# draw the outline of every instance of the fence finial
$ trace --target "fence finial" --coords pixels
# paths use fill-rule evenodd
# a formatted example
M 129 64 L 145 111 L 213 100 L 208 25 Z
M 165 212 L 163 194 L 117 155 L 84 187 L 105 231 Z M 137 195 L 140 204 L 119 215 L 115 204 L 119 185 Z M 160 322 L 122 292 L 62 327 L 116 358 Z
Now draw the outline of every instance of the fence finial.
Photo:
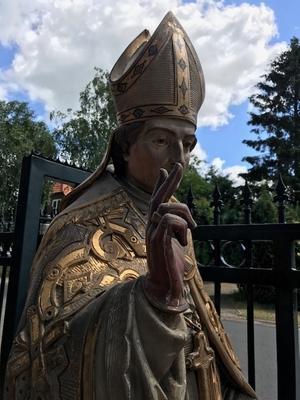
M 241 203 L 244 207 L 243 206 L 244 216 L 244 223 L 247 224 L 251 224 L 251 214 L 253 202 L 253 197 L 252 192 L 250 188 L 247 179 L 243 188 L 242 191 L 243 196 L 242 197 Z
M 278 222 L 280 223 L 284 223 L 286 222 L 285 215 L 285 204 L 287 200 L 288 202 L 289 197 L 287 192 L 287 188 L 283 181 L 283 179 L 281 173 L 279 175 L 278 181 L 275 188 L 276 195 L 274 197 L 274 202 L 278 202 Z
M 221 198 L 221 193 L 218 186 L 217 182 L 216 181 L 215 186 L 212 196 L 212 199 L 211 206 L 214 207 L 213 214 L 214 212 L 214 224 L 216 225 L 220 224 L 220 220 L 221 210 L 223 206 L 223 202 Z
M 194 217 L 195 213 L 194 195 L 193 194 L 192 189 L 192 185 L 190 184 L 188 192 L 186 198 L 186 203 L 193 217 Z

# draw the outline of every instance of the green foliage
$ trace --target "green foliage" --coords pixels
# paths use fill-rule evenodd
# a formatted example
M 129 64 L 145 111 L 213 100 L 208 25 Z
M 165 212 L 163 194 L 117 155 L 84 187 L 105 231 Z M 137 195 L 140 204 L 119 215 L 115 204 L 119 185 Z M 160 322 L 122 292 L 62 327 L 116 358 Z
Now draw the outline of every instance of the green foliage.
M 298 202 L 297 204 L 290 206 L 287 207 L 286 214 L 286 219 L 288 223 L 300 223 L 300 205 Z
M 116 128 L 116 117 L 113 104 L 113 100 L 109 89 L 108 80 L 108 73 L 99 68 L 95 68 L 96 73 L 94 77 L 80 94 L 80 107 L 78 111 L 68 109 L 66 113 L 59 111 L 55 111 L 51 113 L 50 117 L 56 126 L 53 132 L 54 137 L 59 147 L 59 154 L 62 158 L 67 160 L 84 169 L 93 170 L 98 166 L 102 158 L 108 142 L 112 130 Z
M 194 202 L 195 208 L 194 213 L 194 217 L 199 224 L 209 224 L 212 220 L 212 210 L 210 206 L 210 200 L 212 189 L 211 185 L 206 179 L 199 175 L 197 169 L 201 161 L 194 157 L 185 172 L 179 188 L 176 193 L 178 200 L 182 202 L 186 202 L 188 194 L 191 188 L 194 198 Z
M 45 123 L 37 120 L 33 111 L 29 109 L 28 104 L 24 102 L 12 101 L 8 102 L 0 101 L 0 167 L 1 171 L 0 178 L 0 212 L 9 213 L 9 210 L 15 208 L 17 199 L 20 175 L 22 160 L 24 156 L 28 155 L 33 151 L 52 157 L 56 155 L 56 150 L 54 141 Z
M 279 55 L 271 64 L 269 72 L 263 76 L 263 80 L 257 85 L 258 92 L 250 97 L 250 101 L 254 107 L 255 111 L 251 112 L 248 124 L 253 127 L 252 132 L 258 137 L 254 140 L 243 140 L 244 143 L 261 153 L 261 155 L 244 157 L 245 161 L 249 162 L 252 166 L 246 175 L 249 181 L 257 181 L 273 179 L 278 177 L 279 173 L 283 175 L 284 182 L 295 190 L 300 190 L 300 47 L 299 40 L 295 37 L 292 38 L 288 49 Z
M 255 203 L 253 208 L 252 219 L 254 223 L 277 223 L 277 210 L 275 205 L 273 201 L 273 198 L 268 188 L 265 185 L 261 190 L 260 195 L 258 199 Z
M 186 201 L 186 197 L 190 187 L 198 200 L 202 197 L 208 198 L 211 193 L 211 186 L 204 178 L 200 176 L 196 169 L 194 165 L 190 164 L 188 167 L 184 174 L 184 175 L 179 188 L 176 195 L 180 201 Z

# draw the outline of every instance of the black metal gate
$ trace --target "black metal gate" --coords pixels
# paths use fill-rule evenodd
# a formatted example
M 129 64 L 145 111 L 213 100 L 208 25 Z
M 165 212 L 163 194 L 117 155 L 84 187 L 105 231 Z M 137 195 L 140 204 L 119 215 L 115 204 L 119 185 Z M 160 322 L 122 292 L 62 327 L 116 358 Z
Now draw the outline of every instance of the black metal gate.
M 257 284 L 268 286 L 274 286 L 276 290 L 276 324 L 278 400 L 300 399 L 299 382 L 300 377 L 297 312 L 297 290 L 300 286 L 300 271 L 295 269 L 295 241 L 300 239 L 300 230 L 299 224 L 255 224 L 251 225 L 198 226 L 194 233 L 194 240 L 213 241 L 215 250 L 214 265 L 199 267 L 203 280 L 215 282 L 215 302 L 217 310 L 221 313 L 220 300 L 220 284 L 224 282 L 242 284 L 247 285 L 247 324 L 248 358 L 248 376 L 250 384 L 255 387 L 254 331 L 253 292 L 253 285 Z M 275 251 L 275 268 L 256 268 L 252 263 L 252 243 L 258 241 L 273 241 Z M 245 247 L 246 259 L 242 267 L 228 267 L 222 262 L 221 251 L 222 243 L 228 243 L 233 241 L 238 242 L 242 241 Z
M 278 203 L 278 224 L 252 224 L 251 217 L 251 210 L 253 202 L 251 192 L 246 182 L 241 203 L 244 207 L 243 218 L 243 224 L 235 225 L 220 225 L 220 218 L 222 203 L 220 192 L 216 186 L 213 196 L 212 206 L 214 206 L 214 225 L 198 225 L 193 233 L 194 245 L 198 242 L 209 243 L 212 250 L 212 255 L 210 261 L 198 267 L 204 281 L 214 282 L 214 302 L 220 317 L 222 312 L 221 301 L 221 283 L 236 283 L 245 287 L 247 295 L 247 338 L 248 378 L 251 385 L 255 388 L 255 348 L 254 325 L 254 289 L 256 285 L 275 288 L 276 345 L 277 363 L 277 384 L 278 400 L 300 400 L 300 373 L 298 323 L 298 293 L 300 286 L 300 270 L 296 266 L 296 254 L 295 243 L 300 244 L 300 224 L 286 224 L 285 215 L 285 204 L 287 199 L 286 188 L 280 175 L 275 191 L 274 201 Z M 274 261 L 272 266 L 267 265 L 263 268 L 258 268 L 254 260 L 254 247 L 257 243 L 272 244 Z M 222 253 L 225 247 L 232 243 L 236 243 L 242 248 L 243 260 L 238 265 L 232 266 L 227 263 Z M 191 191 L 188 201 L 190 209 L 194 210 L 193 197 Z
M 0 343 L 1 354 L 0 369 L 0 393 L 2 393 L 6 361 L 8 357 L 13 338 L 25 303 L 30 271 L 33 258 L 37 248 L 39 233 L 40 211 L 42 195 L 42 191 L 45 178 L 50 178 L 55 180 L 78 184 L 88 177 L 90 173 L 77 168 L 34 155 L 23 158 L 15 226 L 15 232 L 10 234 L 4 234 L 0 235 L 0 244 L 2 244 L 2 258 L 0 254 L 0 266 L 2 266 L 2 272 L 0 290 L 0 303 L 2 319 L 4 322 L 2 333 L 2 339 Z M 8 254 L 8 246 L 13 242 L 12 254 Z

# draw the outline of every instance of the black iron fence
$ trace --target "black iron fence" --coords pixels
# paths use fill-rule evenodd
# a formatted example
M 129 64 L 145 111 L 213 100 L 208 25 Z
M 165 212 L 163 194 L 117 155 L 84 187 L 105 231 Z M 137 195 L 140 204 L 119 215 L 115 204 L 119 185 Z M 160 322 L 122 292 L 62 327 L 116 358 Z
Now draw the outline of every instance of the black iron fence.
M 285 209 L 286 195 L 283 183 L 279 180 L 275 200 L 278 204 L 278 224 L 251 224 L 252 195 L 247 184 L 244 189 L 242 202 L 243 206 L 243 224 L 233 225 L 220 225 L 222 202 L 218 188 L 213 192 L 213 205 L 214 225 L 198 225 L 193 234 L 196 248 L 200 249 L 202 243 L 206 245 L 205 260 L 201 260 L 201 249 L 199 259 L 199 268 L 204 280 L 214 282 L 214 299 L 217 310 L 222 316 L 221 285 L 226 282 L 242 285 L 247 293 L 247 333 L 248 373 L 250 383 L 255 386 L 254 288 L 257 284 L 275 288 L 276 334 L 278 400 L 300 400 L 299 375 L 299 358 L 297 312 L 297 290 L 300 286 L 300 272 L 296 267 L 295 245 L 300 239 L 300 224 L 285 224 Z M 1 375 L 1 385 L 3 384 L 4 370 L 12 340 L 25 300 L 31 264 L 37 246 L 40 229 L 40 209 L 43 181 L 47 177 L 68 183 L 79 183 L 89 176 L 88 172 L 33 155 L 24 158 L 15 227 L 15 232 L 0 233 L 0 297 L 1 317 L 0 321 Z M 255 256 L 255 247 L 259 242 L 271 244 L 273 251 L 273 264 L 258 268 Z M 224 251 L 233 244 L 241 253 L 236 264 L 228 262 Z M 191 209 L 195 210 L 191 193 L 187 202 Z
M 246 290 L 247 308 L 247 338 L 248 378 L 251 385 L 255 388 L 255 357 L 254 312 L 254 291 L 258 286 L 270 291 L 275 288 L 274 298 L 275 306 L 277 370 L 277 386 L 278 400 L 300 400 L 300 375 L 299 352 L 298 323 L 298 293 L 300 286 L 300 266 L 295 262 L 299 258 L 300 228 L 300 223 L 286 224 L 286 203 L 288 199 L 286 188 L 280 175 L 275 190 L 274 201 L 277 205 L 278 215 L 278 223 L 268 224 L 252 224 L 251 214 L 253 203 L 252 194 L 247 182 L 244 187 L 241 202 L 243 206 L 243 224 L 220 225 L 222 205 L 221 193 L 216 185 L 212 200 L 214 225 L 198 225 L 193 234 L 195 247 L 201 250 L 201 245 L 206 244 L 205 251 L 202 245 L 202 253 L 206 255 L 205 260 L 201 260 L 201 254 L 198 259 L 200 272 L 204 281 L 214 282 L 214 302 L 218 312 L 222 317 L 221 287 L 222 283 L 234 283 L 241 286 Z M 271 261 L 262 266 L 255 254 L 257 246 L 262 244 L 272 252 Z M 195 213 L 195 207 L 191 191 L 188 197 L 188 206 Z M 231 262 L 226 259 L 226 253 L 231 246 L 233 250 L 229 253 L 235 262 Z

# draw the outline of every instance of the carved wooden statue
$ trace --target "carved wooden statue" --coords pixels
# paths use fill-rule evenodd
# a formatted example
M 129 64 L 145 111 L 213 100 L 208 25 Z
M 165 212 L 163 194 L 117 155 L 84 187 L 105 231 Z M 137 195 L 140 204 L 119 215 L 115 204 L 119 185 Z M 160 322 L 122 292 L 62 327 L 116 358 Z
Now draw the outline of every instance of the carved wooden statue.
M 190 230 L 196 225 L 187 207 L 172 196 L 178 186 L 196 141 L 195 134 L 197 113 L 204 99 L 204 79 L 200 63 L 188 36 L 172 13 L 168 13 L 152 36 L 145 30 L 128 46 L 115 65 L 109 78 L 115 102 L 119 127 L 113 134 L 104 160 L 92 176 L 67 196 L 63 211 L 53 221 L 44 237 L 34 260 L 27 300 L 8 362 L 4 399 L 9 400 L 25 399 L 36 400 L 241 400 L 256 398 L 255 393 L 245 380 L 237 359 L 213 305 L 205 291 L 196 264 Z M 114 169 L 107 164 L 112 157 Z

